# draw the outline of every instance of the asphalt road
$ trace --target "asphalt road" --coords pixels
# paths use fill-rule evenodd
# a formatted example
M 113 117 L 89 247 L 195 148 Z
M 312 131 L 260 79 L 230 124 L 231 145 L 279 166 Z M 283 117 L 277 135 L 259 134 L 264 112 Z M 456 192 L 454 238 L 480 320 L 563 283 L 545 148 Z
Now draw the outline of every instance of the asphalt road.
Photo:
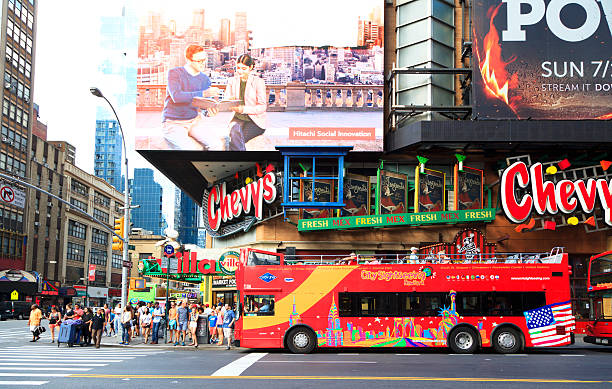
M 315 386 L 319 388 L 382 388 L 401 387 L 464 388 L 540 388 L 612 387 L 612 349 L 582 344 L 564 348 L 530 350 L 525 354 L 503 355 L 487 352 L 470 355 L 454 355 L 448 350 L 407 349 L 403 350 L 326 350 L 307 355 L 294 355 L 282 350 L 226 350 L 220 347 L 207 347 L 197 350 L 186 347 L 161 347 L 142 345 L 117 348 L 117 338 L 104 338 L 102 349 L 60 346 L 51 343 L 48 331 L 39 342 L 31 343 L 26 321 L 0 321 L 0 387 L 6 385 L 26 387 L 67 387 L 100 388 L 117 387 L 132 388 L 145 386 L 150 388 L 191 385 L 223 388 L 246 385 L 250 388 L 299 388 Z

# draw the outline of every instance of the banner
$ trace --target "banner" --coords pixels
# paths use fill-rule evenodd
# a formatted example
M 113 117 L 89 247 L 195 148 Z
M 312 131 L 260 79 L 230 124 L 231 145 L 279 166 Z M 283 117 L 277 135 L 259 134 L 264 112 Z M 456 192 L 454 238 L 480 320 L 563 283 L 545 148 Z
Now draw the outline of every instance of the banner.
M 459 170 L 458 164 L 455 164 L 454 173 L 454 199 L 453 210 L 480 209 L 483 207 L 483 170 L 463 166 L 463 170 Z
M 584 119 L 612 119 L 612 70 L 610 56 L 612 47 L 610 25 L 612 21 L 612 6 L 609 1 L 585 0 L 483 0 L 473 4 L 473 19 L 474 31 L 473 56 L 474 60 L 473 115 L 479 118 L 504 119 L 554 119 L 561 120 Z
M 415 172 L 415 198 L 414 211 L 415 213 L 426 212 L 436 212 L 445 210 L 446 195 L 445 186 L 445 173 L 438 171 L 425 168 L 423 173 L 419 172 L 421 167 L 417 166 Z
M 88 276 L 88 280 L 91 281 L 95 281 L 96 275 L 96 265 L 92 264 L 90 264 L 89 267 Z
M 407 176 L 403 174 L 380 170 L 380 180 L 381 188 L 380 192 L 379 211 L 380 214 L 397 214 L 406 212 L 407 196 Z
M 384 61 L 384 4 L 382 0 L 354 0 L 349 3 L 312 0 L 307 3 L 269 0 L 264 3 L 244 0 L 224 2 L 186 0 L 179 3 L 150 1 L 140 4 L 135 140 L 136 150 L 275 151 L 275 146 L 290 145 L 326 145 L 353 146 L 355 151 L 383 151 Z
M 348 174 L 344 176 L 343 201 L 346 205 L 339 210 L 339 216 L 357 216 L 368 215 L 370 211 L 370 179 L 366 176 L 352 174 Z

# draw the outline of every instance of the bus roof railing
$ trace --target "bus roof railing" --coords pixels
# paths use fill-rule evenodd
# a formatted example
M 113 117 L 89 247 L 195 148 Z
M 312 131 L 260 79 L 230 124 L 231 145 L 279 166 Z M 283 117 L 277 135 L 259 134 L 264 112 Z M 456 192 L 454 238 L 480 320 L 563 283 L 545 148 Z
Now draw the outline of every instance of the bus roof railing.
M 284 261 L 286 265 L 332 265 L 391 264 L 470 264 L 476 264 L 480 263 L 489 264 L 540 264 L 544 263 L 549 264 L 561 263 L 564 254 L 563 249 L 557 247 L 549 252 L 530 253 L 526 252 L 514 253 L 480 253 L 472 255 L 439 253 L 435 254 L 401 254 L 396 253 L 384 254 L 370 254 L 340 255 L 293 255 L 289 258 L 285 257 Z

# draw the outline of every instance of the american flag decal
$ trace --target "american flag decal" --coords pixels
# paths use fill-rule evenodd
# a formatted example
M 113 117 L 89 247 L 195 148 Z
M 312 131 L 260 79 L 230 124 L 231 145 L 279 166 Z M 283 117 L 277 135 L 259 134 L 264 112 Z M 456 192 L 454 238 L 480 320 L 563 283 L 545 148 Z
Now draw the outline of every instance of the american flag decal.
M 570 301 L 548 305 L 532 310 L 524 312 L 527 327 L 529 331 L 529 337 L 534 346 L 551 346 L 567 344 L 570 342 L 570 334 L 575 328 L 575 319 L 572 314 Z M 564 327 L 566 333 L 562 334 L 557 334 L 557 327 Z

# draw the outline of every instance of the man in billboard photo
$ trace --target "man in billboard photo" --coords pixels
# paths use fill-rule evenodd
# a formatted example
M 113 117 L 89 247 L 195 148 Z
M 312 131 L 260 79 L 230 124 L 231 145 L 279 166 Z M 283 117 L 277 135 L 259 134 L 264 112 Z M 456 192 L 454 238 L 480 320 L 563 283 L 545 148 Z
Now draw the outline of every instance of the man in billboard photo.
M 203 46 L 192 44 L 185 49 L 186 66 L 178 67 L 169 70 L 165 101 L 162 116 L 162 131 L 165 139 L 171 148 L 182 150 L 225 150 L 226 136 L 213 128 L 206 126 L 204 117 L 199 108 L 195 107 L 192 103 L 193 97 L 216 97 L 219 93 L 219 89 L 211 86 L 211 81 L 207 75 L 201 72 L 206 68 L 207 55 Z M 210 108 L 205 111 L 205 116 L 213 116 L 217 114 L 218 110 L 214 108 Z
M 228 82 L 224 96 L 224 100 L 241 100 L 241 105 L 230 109 L 235 112 L 229 124 L 230 132 L 230 142 L 229 149 L 232 151 L 245 151 L 247 142 L 265 132 L 266 124 L 266 113 L 267 105 L 266 88 L 264 80 L 253 73 L 255 62 L 249 54 L 241 54 L 236 61 L 236 74 Z

